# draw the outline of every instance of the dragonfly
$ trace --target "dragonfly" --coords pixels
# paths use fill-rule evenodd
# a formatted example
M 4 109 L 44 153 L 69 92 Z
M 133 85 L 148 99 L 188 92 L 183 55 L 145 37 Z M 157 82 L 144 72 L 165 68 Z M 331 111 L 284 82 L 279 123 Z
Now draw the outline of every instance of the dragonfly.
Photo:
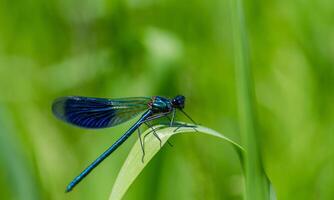
M 195 124 L 194 120 L 183 110 L 185 105 L 185 97 L 182 95 L 178 95 L 171 99 L 162 96 L 144 97 L 135 97 L 115 99 L 103 98 L 97 98 L 77 96 L 69 96 L 61 97 L 55 100 L 52 105 L 52 112 L 57 118 L 70 124 L 83 128 L 92 129 L 96 129 L 112 127 L 128 121 L 141 113 L 143 113 L 137 122 L 136 122 L 117 140 L 94 161 L 69 183 L 66 188 L 66 192 L 70 192 L 78 184 L 95 168 L 112 153 L 119 147 L 137 130 L 143 152 L 143 157 L 145 153 L 143 142 L 141 138 L 140 125 L 145 124 L 153 129 L 153 133 L 159 140 L 161 145 L 161 141 L 153 127 L 149 125 L 150 121 L 164 117 L 167 117 L 170 121 L 169 125 L 173 127 L 176 110 L 179 110 Z

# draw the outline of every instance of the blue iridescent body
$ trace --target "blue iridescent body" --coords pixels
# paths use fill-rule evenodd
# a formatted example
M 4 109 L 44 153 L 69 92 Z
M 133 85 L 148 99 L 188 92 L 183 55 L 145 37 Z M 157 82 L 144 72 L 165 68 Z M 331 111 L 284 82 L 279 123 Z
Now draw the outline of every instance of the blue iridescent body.
M 143 113 L 139 120 L 133 125 L 112 145 L 74 179 L 66 188 L 66 192 L 70 191 L 82 180 L 97 166 L 114 151 L 136 130 L 144 123 L 152 120 L 172 114 L 171 124 L 172 124 L 176 109 L 180 110 L 185 114 L 182 110 L 184 108 L 185 96 L 179 95 L 172 99 L 159 96 L 150 97 L 140 97 L 116 99 L 99 98 L 95 98 L 75 96 L 62 97 L 55 100 L 52 106 L 52 111 L 56 117 L 66 122 L 79 127 L 86 128 L 90 128 L 94 129 L 112 127 L 129 120 L 141 113 Z

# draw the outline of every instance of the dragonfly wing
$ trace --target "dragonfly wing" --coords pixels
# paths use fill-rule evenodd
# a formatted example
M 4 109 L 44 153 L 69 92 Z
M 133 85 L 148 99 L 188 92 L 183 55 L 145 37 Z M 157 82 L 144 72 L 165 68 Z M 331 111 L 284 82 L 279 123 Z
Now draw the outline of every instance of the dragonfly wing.
M 145 110 L 148 109 L 148 102 L 152 100 L 147 97 L 140 97 L 130 98 L 116 99 L 96 98 L 73 96 L 66 97 L 62 97 L 55 100 L 52 106 L 52 110 L 55 116 L 60 119 L 71 124 L 81 127 L 86 128 L 102 128 L 111 127 L 119 124 L 129 120 Z

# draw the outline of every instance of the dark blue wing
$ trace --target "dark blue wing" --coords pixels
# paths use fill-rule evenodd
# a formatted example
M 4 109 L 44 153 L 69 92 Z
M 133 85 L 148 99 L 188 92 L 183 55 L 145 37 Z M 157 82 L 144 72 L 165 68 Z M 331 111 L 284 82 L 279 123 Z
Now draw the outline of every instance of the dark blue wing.
M 73 96 L 69 96 L 67 97 L 62 97 L 55 100 L 52 106 L 52 110 L 55 116 L 60 119 L 71 124 L 81 127 L 88 128 L 102 128 L 111 127 L 117 125 L 126 121 L 132 118 L 147 109 L 148 109 L 148 102 L 152 100 L 147 97 L 140 97 L 130 98 L 116 99 L 96 98 Z

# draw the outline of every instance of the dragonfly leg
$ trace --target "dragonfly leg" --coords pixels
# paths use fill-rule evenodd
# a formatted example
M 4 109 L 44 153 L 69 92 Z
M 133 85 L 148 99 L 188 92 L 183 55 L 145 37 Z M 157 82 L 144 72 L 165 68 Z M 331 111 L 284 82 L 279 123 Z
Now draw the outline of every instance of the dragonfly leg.
M 197 124 L 185 111 L 181 109 L 179 109 L 186 117 L 192 121 L 192 124 L 193 122 L 196 126 Z
M 162 141 L 161 140 L 155 131 L 153 131 L 153 135 L 159 140 L 160 149 L 162 146 Z
M 143 141 L 142 141 L 140 128 L 136 129 L 138 130 L 138 135 L 139 139 L 143 154 L 142 155 L 142 163 L 144 163 L 145 151 Z
M 143 138 L 143 141 L 145 145 L 145 141 L 146 137 L 153 131 L 149 131 L 151 132 L 146 133 Z
M 175 128 L 173 132 L 175 132 L 179 129 L 183 127 L 193 128 L 195 131 L 195 132 L 199 132 L 198 131 L 196 128 L 196 126 L 184 124 L 181 125 L 179 125 L 176 129 Z
M 167 142 L 170 147 L 173 147 L 173 144 L 168 139 Z M 167 115 L 165 116 L 169 121 L 172 122 L 172 119 Z M 171 125 L 170 126 L 171 127 Z M 172 123 L 171 123 L 172 124 Z
M 154 136 L 159 140 L 160 144 L 160 149 L 162 145 L 162 141 L 157 134 L 155 130 L 148 122 L 144 122 L 148 127 L 152 129 L 153 133 Z
M 170 143 L 168 139 L 167 141 L 168 145 L 171 147 L 173 147 L 173 144 L 171 142 Z
M 157 119 L 167 116 L 167 118 L 170 113 L 161 113 L 163 114 L 158 114 L 147 118 L 146 120 L 142 121 L 142 123 L 143 123 L 155 120 L 156 119 Z
M 170 125 L 172 128 L 174 120 L 175 116 L 175 109 L 173 109 L 172 114 L 172 118 L 170 120 Z M 169 119 L 169 118 L 167 115 L 168 119 Z
M 179 126 L 175 129 L 172 131 L 175 132 L 182 127 L 184 126 L 181 126 L 183 125 Z
M 147 136 L 154 131 L 152 131 L 151 129 L 151 131 L 145 134 L 143 138 L 143 143 L 145 146 L 145 141 Z M 169 146 L 173 147 L 173 144 L 171 143 L 167 140 L 167 142 L 169 145 Z M 159 141 L 160 141 L 160 140 L 159 139 Z

